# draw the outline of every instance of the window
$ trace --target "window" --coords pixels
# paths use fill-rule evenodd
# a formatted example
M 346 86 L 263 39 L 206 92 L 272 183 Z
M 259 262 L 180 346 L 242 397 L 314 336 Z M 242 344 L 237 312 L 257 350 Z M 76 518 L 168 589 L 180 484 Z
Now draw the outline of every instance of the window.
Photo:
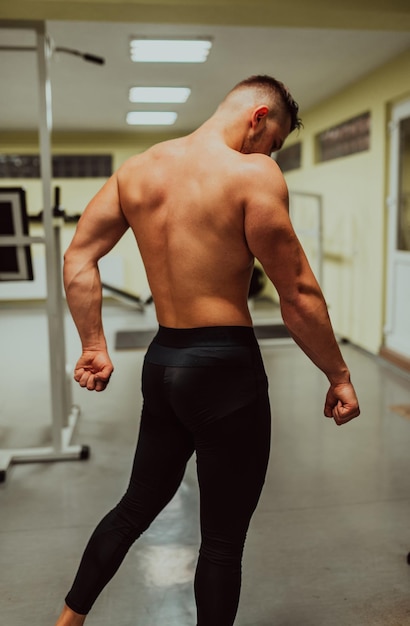
M 53 178 L 95 178 L 99 177 L 106 178 L 112 175 L 112 155 L 54 155 L 52 159 Z M 0 155 L 0 178 L 11 178 L 15 179 L 26 178 L 40 178 L 40 157 L 37 155 Z
M 368 112 L 359 116 L 352 118 L 341 124 L 328 129 L 321 133 L 317 137 L 317 147 L 318 161 L 322 162 L 350 155 L 365 151 L 370 148 L 370 113 Z
M 301 166 L 301 155 L 302 145 L 300 142 L 288 147 L 281 150 L 276 154 L 275 159 L 279 166 L 283 173 L 284 172 L 300 168 Z

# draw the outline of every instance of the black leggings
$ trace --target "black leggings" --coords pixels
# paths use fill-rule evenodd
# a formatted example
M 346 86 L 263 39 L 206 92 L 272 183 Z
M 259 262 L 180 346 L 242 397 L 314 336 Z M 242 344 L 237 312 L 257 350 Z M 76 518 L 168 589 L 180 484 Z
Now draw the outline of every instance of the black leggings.
M 81 614 L 88 613 L 100 592 L 116 572 L 130 547 L 175 494 L 182 480 L 187 462 L 195 450 L 200 494 L 201 545 L 195 578 L 195 595 L 197 607 L 197 626 L 232 626 L 239 602 L 242 554 L 249 522 L 257 504 L 265 478 L 270 446 L 270 413 L 266 377 L 258 345 L 253 330 L 247 327 L 212 327 L 189 329 L 172 329 L 161 327 L 148 351 L 143 366 L 142 385 L 144 401 L 138 442 L 128 490 L 117 506 L 105 516 L 95 530 L 86 548 L 72 588 L 66 598 L 67 606 Z

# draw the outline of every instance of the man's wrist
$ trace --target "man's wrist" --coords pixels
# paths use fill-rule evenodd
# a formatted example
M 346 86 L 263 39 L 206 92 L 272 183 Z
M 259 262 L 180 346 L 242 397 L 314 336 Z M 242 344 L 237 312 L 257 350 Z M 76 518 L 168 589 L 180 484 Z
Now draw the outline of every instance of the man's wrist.
M 351 381 L 350 376 L 350 372 L 347 367 L 343 368 L 343 369 L 336 372 L 332 372 L 327 374 L 327 378 L 332 386 L 336 386 L 342 384 L 350 384 Z
M 105 340 L 103 338 L 103 340 L 91 342 L 83 343 L 82 345 L 82 349 L 83 353 L 86 352 L 96 352 L 107 351 L 107 345 Z

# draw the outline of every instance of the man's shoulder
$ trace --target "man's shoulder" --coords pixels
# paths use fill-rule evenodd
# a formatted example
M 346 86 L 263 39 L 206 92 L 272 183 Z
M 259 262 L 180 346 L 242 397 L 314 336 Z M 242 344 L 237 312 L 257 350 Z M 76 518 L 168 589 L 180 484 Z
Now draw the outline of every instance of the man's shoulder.
M 281 170 L 275 160 L 271 158 L 271 157 L 261 153 L 253 153 L 249 154 L 242 154 L 244 166 L 250 169 L 254 169 L 258 170 L 262 173 L 266 174 L 282 176 Z
M 242 180 L 244 185 L 248 186 L 252 191 L 257 190 L 279 190 L 286 187 L 286 183 L 283 175 L 277 163 L 272 158 L 260 153 L 242 155 L 241 166 L 238 170 L 237 175 Z
M 173 139 L 157 143 L 147 148 L 139 153 L 137 153 L 130 157 L 122 164 L 121 169 L 131 169 L 140 165 L 142 162 L 152 160 L 159 159 L 168 155 L 173 152 L 177 152 L 181 150 L 178 139 Z

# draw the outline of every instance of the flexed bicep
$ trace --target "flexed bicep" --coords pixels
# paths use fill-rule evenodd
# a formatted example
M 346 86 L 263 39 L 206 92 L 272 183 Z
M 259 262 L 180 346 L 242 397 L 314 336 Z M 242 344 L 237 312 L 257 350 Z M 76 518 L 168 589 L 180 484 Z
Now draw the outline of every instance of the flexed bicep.
M 308 290 L 317 288 L 317 283 L 302 247 L 294 230 L 289 216 L 288 195 L 287 188 L 282 175 L 277 169 L 273 169 L 270 176 L 265 178 L 266 182 L 264 186 L 254 190 L 253 194 L 249 196 L 245 211 L 245 235 L 250 251 L 261 263 L 267 275 L 275 286 L 280 296 L 292 298 L 298 289 Z

